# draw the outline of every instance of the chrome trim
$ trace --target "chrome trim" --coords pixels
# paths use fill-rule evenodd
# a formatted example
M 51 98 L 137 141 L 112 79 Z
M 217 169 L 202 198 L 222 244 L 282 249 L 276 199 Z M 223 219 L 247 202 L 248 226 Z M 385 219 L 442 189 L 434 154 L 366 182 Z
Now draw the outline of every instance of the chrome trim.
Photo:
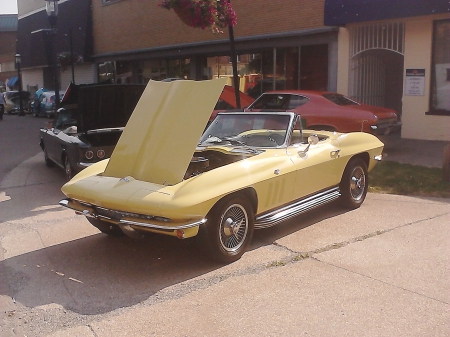
M 381 154 L 379 155 L 374 156 L 374 160 L 379 161 L 381 161 L 383 157 L 383 155 Z
M 309 210 L 317 207 L 332 201 L 338 198 L 341 194 L 338 187 L 334 187 L 334 188 L 327 190 L 300 200 L 295 201 L 295 202 L 273 211 L 259 216 L 255 220 L 254 228 L 257 229 L 270 227 L 294 217 Z
M 386 131 L 390 131 L 395 130 L 401 127 L 402 126 L 402 122 L 396 122 L 392 123 L 387 123 L 383 124 L 371 125 L 370 128 L 377 134 L 382 134 L 386 132 Z
M 189 223 L 181 225 L 175 226 L 166 226 L 137 221 L 132 220 L 114 219 L 107 216 L 97 214 L 85 209 L 82 212 L 81 210 L 70 206 L 70 199 L 64 199 L 59 202 L 60 205 L 74 210 L 80 214 L 93 218 L 106 220 L 117 224 L 118 225 L 129 225 L 142 227 L 159 230 L 166 231 L 173 231 L 190 228 L 194 227 L 199 226 L 207 222 L 206 218 Z M 86 204 L 82 205 L 94 209 L 97 207 L 97 206 Z
M 168 230 L 173 231 L 182 229 L 186 229 L 202 225 L 202 224 L 206 223 L 207 219 L 204 218 L 204 219 L 183 225 L 177 226 L 163 226 L 159 225 L 140 222 L 128 220 L 121 220 L 119 221 L 119 225 L 129 225 L 142 227 L 161 230 Z
M 338 186 L 318 193 L 297 201 L 272 211 L 256 217 L 254 227 L 256 229 L 267 228 L 273 226 L 297 216 L 302 213 L 330 202 L 339 198 L 341 194 Z M 112 221 L 120 225 L 129 225 L 165 231 L 172 231 L 199 226 L 207 222 L 206 218 L 179 226 L 166 226 L 131 220 L 123 220 L 113 219 L 106 216 L 93 213 L 87 210 L 81 211 L 70 206 L 69 199 L 63 199 L 58 203 L 61 205 L 72 209 L 90 217 Z M 84 206 L 95 208 L 93 205 L 86 205 Z
M 92 165 L 93 164 L 95 163 L 93 163 L 80 162 L 76 165 L 81 168 L 86 168 Z
M 70 208 L 73 209 L 67 205 L 69 205 L 69 199 L 64 199 L 60 201 L 59 200 L 59 205 Z

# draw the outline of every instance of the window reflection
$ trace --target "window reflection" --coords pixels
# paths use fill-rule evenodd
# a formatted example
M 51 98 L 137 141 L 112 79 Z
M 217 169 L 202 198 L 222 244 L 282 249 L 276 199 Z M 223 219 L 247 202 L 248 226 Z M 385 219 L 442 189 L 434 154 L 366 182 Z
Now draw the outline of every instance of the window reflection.
M 440 21 L 436 21 L 434 28 L 433 55 L 433 59 L 431 79 L 431 102 L 430 107 L 431 111 L 430 114 L 450 115 L 450 20 L 444 20 Z
M 297 89 L 314 90 L 326 90 L 328 82 L 328 45 L 319 45 L 297 46 L 282 48 L 272 48 L 251 53 L 237 55 L 237 65 L 239 80 L 239 90 L 254 98 L 258 97 L 264 92 L 274 90 L 293 90 Z M 227 54 L 222 56 L 200 57 L 195 58 L 169 59 L 159 59 L 107 62 L 99 64 L 99 82 L 109 80 L 115 83 L 140 83 L 146 84 L 150 80 L 191 79 L 198 80 L 202 79 L 227 78 L 227 85 L 233 86 L 233 73 L 231 59 Z

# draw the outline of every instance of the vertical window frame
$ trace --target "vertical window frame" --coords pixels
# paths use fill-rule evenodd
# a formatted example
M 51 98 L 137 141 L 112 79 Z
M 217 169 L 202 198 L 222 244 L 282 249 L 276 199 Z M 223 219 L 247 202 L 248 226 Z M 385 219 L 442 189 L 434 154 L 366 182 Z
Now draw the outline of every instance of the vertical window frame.
M 438 94 L 437 93 L 438 89 L 436 81 L 437 81 L 436 73 L 437 55 L 437 48 L 442 45 L 442 41 L 437 41 L 438 37 L 437 34 L 439 24 L 446 24 L 450 25 L 450 19 L 445 19 L 443 20 L 435 20 L 433 23 L 433 40 L 431 54 L 431 69 L 430 90 L 429 107 L 429 111 L 425 112 L 426 115 L 450 116 L 450 109 L 444 109 L 434 108 L 435 103 L 434 103 L 437 98 Z M 447 35 L 448 41 L 447 40 L 448 48 L 447 53 L 450 53 L 450 39 Z M 450 70 L 450 66 L 447 69 L 447 74 Z M 447 62 L 450 64 L 450 58 Z M 445 33 L 444 36 L 445 39 Z M 447 80 L 448 83 L 448 77 Z

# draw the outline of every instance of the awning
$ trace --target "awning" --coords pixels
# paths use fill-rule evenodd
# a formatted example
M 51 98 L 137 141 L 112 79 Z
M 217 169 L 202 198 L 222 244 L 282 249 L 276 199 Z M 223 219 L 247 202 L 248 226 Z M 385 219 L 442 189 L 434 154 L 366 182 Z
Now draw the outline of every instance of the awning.
M 438 0 L 372 0 L 326 0 L 324 8 L 324 24 L 330 26 L 342 26 L 349 23 L 361 22 L 392 19 L 417 16 L 446 13 L 450 13 L 450 7 L 448 1 Z
M 7 84 L 8 87 L 12 87 L 15 86 L 18 81 L 18 77 L 16 76 L 11 77 L 8 81 Z

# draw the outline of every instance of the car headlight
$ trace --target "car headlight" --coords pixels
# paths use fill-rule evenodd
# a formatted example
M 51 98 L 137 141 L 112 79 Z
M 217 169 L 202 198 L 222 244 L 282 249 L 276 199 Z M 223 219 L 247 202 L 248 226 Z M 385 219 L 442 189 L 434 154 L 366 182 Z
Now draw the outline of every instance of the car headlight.
M 85 152 L 85 157 L 90 160 L 91 159 L 92 159 L 94 155 L 93 151 L 90 150 Z
M 101 159 L 103 159 L 105 156 L 105 151 L 103 150 L 98 150 L 97 153 L 97 157 Z

